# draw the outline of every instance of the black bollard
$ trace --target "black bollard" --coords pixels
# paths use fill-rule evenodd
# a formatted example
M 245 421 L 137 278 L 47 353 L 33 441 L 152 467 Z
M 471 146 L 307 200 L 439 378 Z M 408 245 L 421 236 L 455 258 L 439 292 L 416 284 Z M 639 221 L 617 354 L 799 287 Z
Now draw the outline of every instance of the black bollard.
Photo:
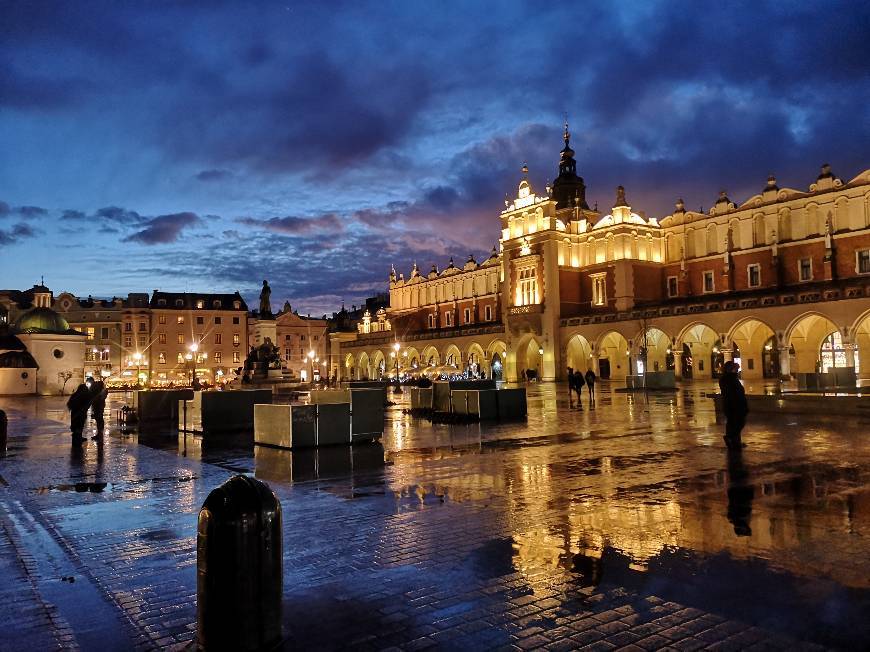
M 266 483 L 247 476 L 239 475 L 232 478 L 209 494 L 199 513 L 197 544 L 197 609 L 198 645 L 207 650 L 258 650 L 271 648 L 281 643 L 282 569 L 281 504 Z
M 4 455 L 6 451 L 8 432 L 8 419 L 4 410 L 0 410 L 0 455 Z

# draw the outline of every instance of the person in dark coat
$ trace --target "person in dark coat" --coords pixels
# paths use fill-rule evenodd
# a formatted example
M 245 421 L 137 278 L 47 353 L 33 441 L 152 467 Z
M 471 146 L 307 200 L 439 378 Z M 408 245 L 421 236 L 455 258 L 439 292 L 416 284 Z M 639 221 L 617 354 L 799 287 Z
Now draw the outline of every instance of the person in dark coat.
M 568 367 L 567 370 L 568 394 L 569 394 L 569 409 L 573 407 L 573 393 L 575 390 L 575 385 L 572 367 Z
M 574 382 L 575 390 L 577 394 L 577 398 L 578 408 L 582 410 L 582 390 L 585 384 L 583 374 L 579 370 L 575 370 L 573 374 L 574 378 Z
M 91 393 L 87 386 L 82 382 L 68 399 L 67 406 L 70 412 L 70 428 L 72 436 L 72 441 L 73 445 L 82 443 L 84 439 L 82 435 L 86 421 L 88 409 L 91 402 Z
M 107 394 L 107 390 L 104 383 L 101 379 L 96 379 L 90 384 L 91 402 L 91 414 L 96 424 L 96 434 L 94 439 L 101 439 L 104 433 L 105 426 L 104 415 Z
M 722 376 L 719 381 L 719 385 L 722 398 L 723 411 L 726 421 L 724 440 L 729 449 L 738 449 L 743 447 L 741 436 L 748 412 L 748 405 L 743 386 L 738 376 L 739 365 L 730 360 L 724 364 Z
M 585 375 L 585 379 L 589 394 L 590 405 L 595 400 L 594 392 L 594 388 L 596 381 L 596 375 L 591 368 L 587 370 Z

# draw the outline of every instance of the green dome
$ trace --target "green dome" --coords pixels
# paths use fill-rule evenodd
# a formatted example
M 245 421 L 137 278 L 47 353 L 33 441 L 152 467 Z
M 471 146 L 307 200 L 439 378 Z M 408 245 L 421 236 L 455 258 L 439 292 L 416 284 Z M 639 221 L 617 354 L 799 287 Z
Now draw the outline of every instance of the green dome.
M 24 313 L 18 317 L 13 325 L 12 330 L 18 333 L 38 333 L 61 334 L 69 334 L 76 333 L 70 327 L 67 321 L 55 311 L 49 308 L 43 307 L 36 307 Z

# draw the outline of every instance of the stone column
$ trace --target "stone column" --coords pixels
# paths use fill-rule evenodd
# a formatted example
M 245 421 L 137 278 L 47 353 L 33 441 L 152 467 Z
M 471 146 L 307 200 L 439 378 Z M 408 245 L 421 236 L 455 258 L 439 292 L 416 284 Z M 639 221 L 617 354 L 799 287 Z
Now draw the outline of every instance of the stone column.
M 857 346 L 854 342 L 852 338 L 847 338 L 843 337 L 843 344 L 845 355 L 846 368 L 855 368 Z
M 682 357 L 683 353 L 682 351 L 672 350 L 672 352 L 674 359 L 674 368 L 675 378 L 678 380 L 682 380 Z
M 597 377 L 600 377 L 599 356 L 598 352 L 592 352 L 591 362 L 592 368 Z
M 782 380 L 789 380 L 791 376 L 790 369 L 790 346 L 780 346 L 778 349 L 779 355 L 780 375 Z
M 724 362 L 733 361 L 733 349 L 729 347 L 721 347 L 719 351 L 723 354 Z

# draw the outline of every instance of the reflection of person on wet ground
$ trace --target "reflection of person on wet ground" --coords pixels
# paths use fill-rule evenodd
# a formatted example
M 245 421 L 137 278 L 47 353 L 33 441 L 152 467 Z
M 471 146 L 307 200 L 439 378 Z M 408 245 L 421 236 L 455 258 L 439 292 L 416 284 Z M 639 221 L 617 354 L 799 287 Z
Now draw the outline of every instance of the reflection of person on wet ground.
M 72 441 L 73 445 L 82 443 L 84 439 L 82 435 L 86 421 L 88 409 L 91 402 L 91 394 L 87 386 L 82 382 L 68 399 L 67 406 L 70 412 L 70 428 L 72 436 Z
M 724 439 L 728 448 L 743 448 L 741 436 L 742 430 L 745 425 L 748 406 L 743 386 L 738 376 L 739 365 L 729 360 L 724 366 L 722 375 L 719 381 L 723 410 L 726 422 Z
M 750 520 L 754 495 L 754 488 L 750 482 L 750 476 L 743 462 L 743 451 L 739 448 L 728 450 L 728 467 L 729 483 L 727 492 L 728 498 L 727 518 L 734 528 L 734 532 L 739 536 L 751 536 Z
M 595 397 L 594 394 L 596 378 L 594 371 L 590 367 L 587 371 L 585 375 L 585 380 L 588 390 L 589 394 L 590 408 L 594 402 Z
M 101 379 L 96 379 L 90 382 L 91 404 L 91 414 L 96 424 L 96 434 L 93 438 L 98 440 L 102 438 L 105 427 L 104 414 L 107 394 L 107 390 L 104 383 Z
M 578 409 L 583 409 L 582 400 L 582 392 L 585 382 L 582 374 L 579 370 L 575 370 L 573 374 L 574 376 L 574 382 L 575 390 L 577 394 L 577 405 Z

